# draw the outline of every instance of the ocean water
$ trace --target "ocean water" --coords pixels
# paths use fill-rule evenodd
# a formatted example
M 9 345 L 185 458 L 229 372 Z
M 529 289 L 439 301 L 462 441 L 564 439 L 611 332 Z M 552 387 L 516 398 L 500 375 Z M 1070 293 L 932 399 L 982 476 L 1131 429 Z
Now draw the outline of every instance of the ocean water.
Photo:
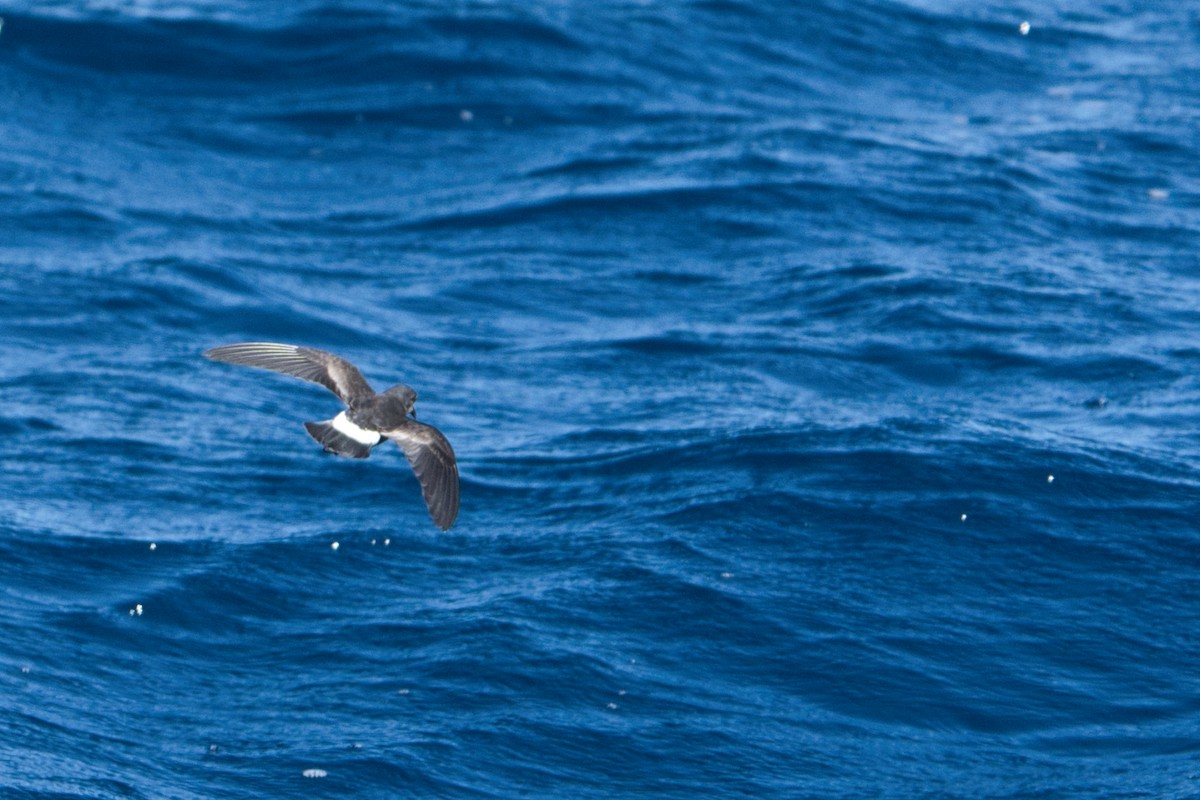
M 0 435 L 0 795 L 21 800 L 204 798 L 1187 797 L 1200 795 L 1200 258 L 1200 11 L 1167 3 L 781 2 L 323 2 L 15 0 L 0 30 Z M 445 535 L 432 526 L 401 452 L 385 445 L 363 462 L 324 456 L 300 424 L 337 413 L 338 400 L 315 385 L 203 360 L 204 348 L 249 339 L 307 344 L 351 358 L 379 389 L 402 380 L 419 390 L 418 414 L 455 444 L 462 474 L 462 515 Z

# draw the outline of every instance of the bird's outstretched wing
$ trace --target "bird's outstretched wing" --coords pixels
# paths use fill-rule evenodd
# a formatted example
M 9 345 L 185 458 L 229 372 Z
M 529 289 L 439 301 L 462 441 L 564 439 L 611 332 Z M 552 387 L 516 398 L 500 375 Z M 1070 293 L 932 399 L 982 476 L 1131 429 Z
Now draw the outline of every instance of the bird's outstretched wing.
M 458 469 L 454 452 L 444 435 L 434 427 L 410 420 L 398 428 L 382 432 L 385 436 L 394 440 L 403 451 L 421 486 L 423 496 L 432 519 L 439 528 L 446 531 L 454 522 L 458 513 L 460 495 Z
M 373 396 L 375 392 L 353 364 L 333 354 L 321 350 L 285 344 L 262 342 L 247 342 L 216 347 L 204 352 L 205 356 L 213 360 L 232 364 L 250 366 L 279 372 L 322 385 L 330 390 L 348 405 L 353 406 L 358 400 Z

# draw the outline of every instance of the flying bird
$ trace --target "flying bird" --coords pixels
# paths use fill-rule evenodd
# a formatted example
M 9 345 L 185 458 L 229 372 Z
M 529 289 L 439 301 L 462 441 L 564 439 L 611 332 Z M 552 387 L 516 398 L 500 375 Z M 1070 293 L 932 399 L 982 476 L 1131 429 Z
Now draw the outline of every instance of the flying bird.
M 459 479 L 455 454 L 445 436 L 434 427 L 416 421 L 414 407 L 418 394 L 407 385 L 399 384 L 377 394 L 355 366 L 339 356 L 314 348 L 267 342 L 248 342 L 215 347 L 202 354 L 215 361 L 275 371 L 325 386 L 344 402 L 347 408 L 328 421 L 304 423 L 306 430 L 328 452 L 351 458 L 368 458 L 372 448 L 390 438 L 402 449 L 420 484 L 424 500 L 434 522 L 442 531 L 451 528 L 459 509 Z

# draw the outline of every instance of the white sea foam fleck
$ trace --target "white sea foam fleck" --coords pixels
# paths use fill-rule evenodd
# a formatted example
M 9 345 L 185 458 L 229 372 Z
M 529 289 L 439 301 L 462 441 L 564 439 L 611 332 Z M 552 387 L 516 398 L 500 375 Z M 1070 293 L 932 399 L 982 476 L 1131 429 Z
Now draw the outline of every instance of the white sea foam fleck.
M 335 551 L 339 549 L 340 545 L 339 541 L 335 541 L 331 543 L 331 549 L 335 550 Z
M 323 778 L 327 776 L 327 771 L 319 768 L 311 768 L 303 770 L 303 777 L 314 779 Z

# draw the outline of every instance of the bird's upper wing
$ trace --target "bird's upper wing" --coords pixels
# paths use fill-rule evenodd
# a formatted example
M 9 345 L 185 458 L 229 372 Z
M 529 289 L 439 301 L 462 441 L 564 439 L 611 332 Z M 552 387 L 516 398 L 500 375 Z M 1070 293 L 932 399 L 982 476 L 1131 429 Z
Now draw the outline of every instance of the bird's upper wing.
M 459 508 L 460 495 L 458 469 L 454 452 L 444 435 L 435 428 L 409 419 L 399 428 L 381 432 L 396 442 L 403 451 L 421 486 L 423 496 L 430 514 L 437 526 L 443 530 L 448 529 L 455 521 Z
M 319 384 L 329 389 L 347 404 L 353 406 L 356 401 L 375 395 L 374 391 L 356 367 L 344 359 L 322 350 L 285 344 L 261 342 L 247 342 L 216 347 L 206 351 L 204 355 L 211 359 L 226 363 L 256 367 L 276 371 Z

